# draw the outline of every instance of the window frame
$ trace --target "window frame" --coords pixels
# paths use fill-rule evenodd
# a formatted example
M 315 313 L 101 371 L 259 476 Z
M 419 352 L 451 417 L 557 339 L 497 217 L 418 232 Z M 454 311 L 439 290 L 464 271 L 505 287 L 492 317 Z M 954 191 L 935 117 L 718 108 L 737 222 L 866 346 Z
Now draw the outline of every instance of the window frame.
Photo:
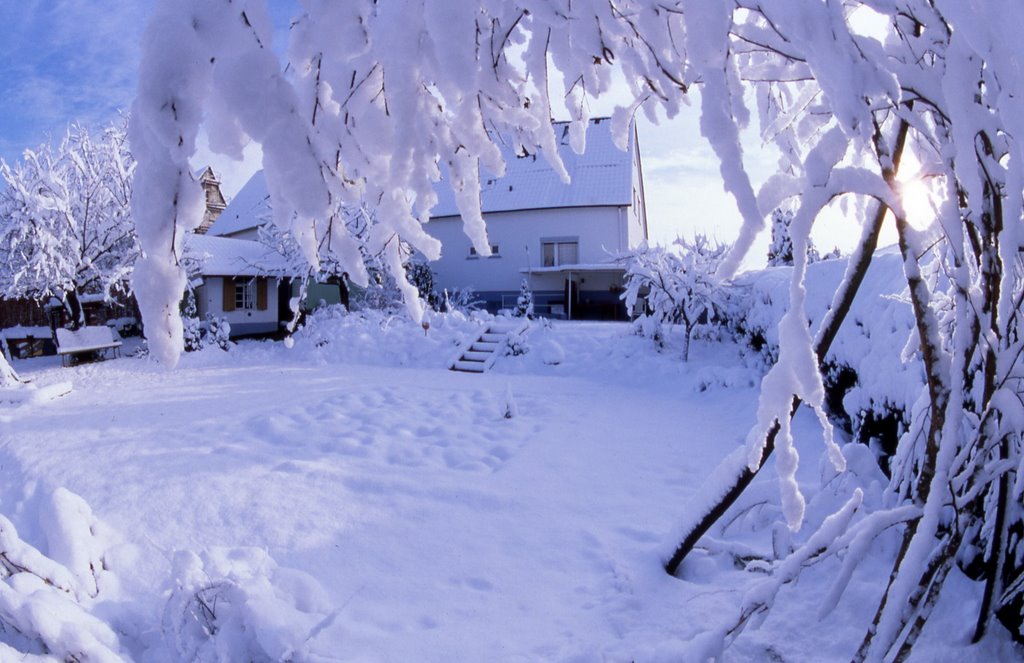
M 234 294 L 235 306 L 235 310 L 253 311 L 257 309 L 257 293 L 256 278 L 253 277 L 246 280 L 235 280 L 234 285 L 235 290 Z
M 490 244 L 491 254 L 489 258 L 501 258 L 500 249 L 500 244 Z M 476 250 L 474 246 L 471 245 L 468 252 L 467 259 L 478 259 L 482 257 Z
M 579 236 L 574 237 L 557 237 L 541 238 L 541 249 L 540 254 L 542 267 L 556 267 L 579 264 Z M 571 262 L 560 260 L 561 247 L 567 247 L 572 246 L 575 252 L 575 260 Z M 549 245 L 551 248 L 551 264 L 547 262 L 546 249 Z

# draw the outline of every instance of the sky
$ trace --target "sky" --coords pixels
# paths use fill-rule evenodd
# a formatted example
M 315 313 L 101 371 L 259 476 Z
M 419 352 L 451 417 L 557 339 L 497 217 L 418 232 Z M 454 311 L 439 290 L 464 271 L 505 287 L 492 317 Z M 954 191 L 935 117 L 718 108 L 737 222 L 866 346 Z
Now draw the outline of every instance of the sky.
M 12 164 L 24 151 L 49 141 L 58 141 L 69 123 L 78 121 L 94 127 L 114 120 L 131 105 L 135 92 L 141 37 L 154 0 L 10 0 L 0 3 L 0 157 Z M 723 190 L 716 157 L 699 134 L 696 104 L 680 117 L 654 125 L 642 118 L 638 123 L 651 241 L 665 244 L 677 237 L 702 232 L 724 242 L 733 240 L 741 221 L 732 197 Z M 230 198 L 259 166 L 259 150 L 249 150 L 247 162 L 240 163 L 212 154 L 201 145 L 194 167 L 210 164 L 222 176 L 224 193 Z M 754 129 L 744 136 L 745 162 L 756 186 L 772 173 L 776 159 L 771 149 L 763 148 Z M 270 0 L 270 12 L 279 28 L 274 48 L 282 51 L 296 0 Z M 830 231 L 818 234 L 818 247 L 826 251 L 836 244 L 848 251 L 853 235 Z M 766 231 L 745 264 L 755 266 L 767 252 L 768 239 Z M 599 100 L 591 103 L 592 116 L 611 114 L 613 100 Z

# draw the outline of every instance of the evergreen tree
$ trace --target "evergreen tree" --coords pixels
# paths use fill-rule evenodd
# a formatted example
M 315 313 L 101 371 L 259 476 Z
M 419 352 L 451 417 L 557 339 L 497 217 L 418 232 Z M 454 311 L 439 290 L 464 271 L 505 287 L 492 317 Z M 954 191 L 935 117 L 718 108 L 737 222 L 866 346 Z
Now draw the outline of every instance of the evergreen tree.
M 528 282 L 524 279 L 521 284 L 520 293 L 517 299 L 516 306 L 513 310 L 513 317 L 525 317 L 533 320 L 534 314 L 533 293 L 529 286 Z

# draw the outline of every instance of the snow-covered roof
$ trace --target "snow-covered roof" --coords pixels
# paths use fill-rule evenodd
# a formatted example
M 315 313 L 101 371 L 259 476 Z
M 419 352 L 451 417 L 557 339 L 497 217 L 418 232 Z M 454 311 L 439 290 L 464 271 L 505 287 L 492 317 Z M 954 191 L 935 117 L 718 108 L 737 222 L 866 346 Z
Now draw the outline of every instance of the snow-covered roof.
M 506 174 L 498 179 L 482 171 L 481 201 L 483 213 L 494 212 L 572 207 L 607 206 L 626 206 L 632 203 L 632 176 L 633 152 L 636 148 L 634 135 L 631 130 L 627 151 L 620 150 L 613 142 L 610 118 L 595 118 L 588 124 L 585 154 L 577 155 L 569 145 L 569 122 L 554 122 L 554 128 L 561 158 L 571 178 L 571 184 L 564 184 L 542 154 L 517 157 L 511 144 L 500 145 L 506 164 Z M 270 221 L 271 211 L 270 199 L 264 172 L 256 172 L 223 211 L 208 231 L 207 235 L 226 236 L 252 229 Z M 459 216 L 453 193 L 444 175 L 435 186 L 439 202 L 430 213 L 433 218 Z
M 632 130 L 627 151 L 620 150 L 614 143 L 611 130 L 612 122 L 607 118 L 596 118 L 589 123 L 586 135 L 586 150 L 578 156 L 569 145 L 569 122 L 555 122 L 554 128 L 561 158 L 571 179 L 571 184 L 564 184 L 542 153 L 519 158 L 514 154 L 512 145 L 501 146 L 506 163 L 506 174 L 499 179 L 482 172 L 481 204 L 483 212 L 496 212 L 556 208 L 598 206 L 624 206 L 632 203 L 632 155 L 636 147 Z M 435 187 L 439 201 L 430 214 L 434 218 L 460 215 L 447 179 L 443 178 Z
M 223 236 L 233 234 L 254 228 L 270 221 L 271 209 L 268 190 L 264 173 L 260 170 L 254 174 L 222 212 L 207 232 L 207 235 Z
M 206 276 L 253 276 L 288 273 L 288 266 L 283 256 L 265 245 L 256 241 L 196 234 L 189 234 L 185 240 L 185 251 L 187 256 L 196 260 L 200 266 L 200 274 Z

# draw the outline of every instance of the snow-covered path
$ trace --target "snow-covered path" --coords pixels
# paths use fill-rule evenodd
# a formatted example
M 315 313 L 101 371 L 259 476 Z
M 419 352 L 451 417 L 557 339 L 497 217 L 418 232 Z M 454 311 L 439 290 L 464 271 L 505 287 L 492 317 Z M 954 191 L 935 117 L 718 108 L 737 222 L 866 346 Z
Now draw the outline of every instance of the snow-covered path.
M 137 359 L 74 368 L 75 393 L 44 408 L 10 416 L 0 451 L 5 468 L 49 485 L 64 486 L 84 497 L 100 518 L 137 546 L 125 583 L 137 591 L 158 590 L 173 550 L 247 546 L 264 547 L 279 564 L 309 572 L 324 586 L 337 613 L 310 645 L 310 652 L 376 660 L 590 659 L 603 652 L 635 653 L 648 629 L 662 630 L 678 620 L 678 610 L 655 597 L 667 584 L 659 565 L 667 536 L 687 497 L 722 454 L 713 445 L 743 437 L 754 402 L 754 389 L 693 394 L 692 377 L 680 372 L 614 381 L 605 377 L 494 373 L 481 376 L 451 373 L 440 368 L 296 364 L 265 353 L 238 353 L 233 362 L 165 372 Z M 518 414 L 503 418 L 510 391 Z M 7 494 L 4 504 L 18 504 L 21 496 Z M 694 627 L 675 624 L 681 638 Z

